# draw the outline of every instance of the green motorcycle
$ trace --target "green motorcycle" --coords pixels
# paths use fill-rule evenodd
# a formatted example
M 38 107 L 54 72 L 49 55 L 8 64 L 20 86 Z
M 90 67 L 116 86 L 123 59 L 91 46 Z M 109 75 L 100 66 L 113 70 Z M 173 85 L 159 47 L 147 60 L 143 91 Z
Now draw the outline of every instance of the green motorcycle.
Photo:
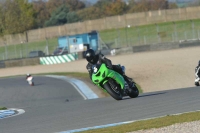
M 99 64 L 93 65 L 92 70 L 92 82 L 99 87 L 111 95 L 114 99 L 118 100 L 122 100 L 124 96 L 128 96 L 132 98 L 134 98 L 138 96 L 139 95 L 139 91 L 137 86 L 135 82 L 132 81 L 133 84 L 130 88 L 127 83 L 124 79 L 122 75 L 121 75 L 115 71 L 107 68 L 107 66 L 103 63 L 101 64 Z

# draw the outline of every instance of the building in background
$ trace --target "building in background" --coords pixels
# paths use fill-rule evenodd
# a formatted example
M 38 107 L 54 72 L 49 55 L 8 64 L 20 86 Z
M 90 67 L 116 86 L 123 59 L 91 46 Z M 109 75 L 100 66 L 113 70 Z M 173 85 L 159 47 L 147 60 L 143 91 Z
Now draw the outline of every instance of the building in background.
M 60 53 L 62 51 L 68 51 L 68 53 L 83 52 L 88 49 L 91 48 L 95 51 L 97 51 L 99 47 L 99 36 L 97 31 L 92 31 L 88 33 L 87 33 L 72 35 L 66 36 L 62 36 L 58 37 L 58 45 L 57 49 L 60 49 Z M 54 54 L 55 56 L 55 53 Z

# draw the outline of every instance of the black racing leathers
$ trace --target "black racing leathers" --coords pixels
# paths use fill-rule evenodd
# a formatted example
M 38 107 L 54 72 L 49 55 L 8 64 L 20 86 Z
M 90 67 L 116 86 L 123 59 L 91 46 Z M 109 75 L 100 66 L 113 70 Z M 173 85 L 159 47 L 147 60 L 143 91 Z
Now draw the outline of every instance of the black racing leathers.
M 101 54 L 98 54 L 96 55 L 94 60 L 92 60 L 90 64 L 89 62 L 86 67 L 89 73 L 90 79 L 92 78 L 92 65 L 95 64 L 100 64 L 105 63 L 108 68 L 113 70 L 117 72 L 123 76 L 125 80 L 129 83 L 132 79 L 126 76 L 122 70 L 121 66 L 117 65 L 112 65 L 112 64 L 111 60 L 110 60 L 104 56 L 104 55 L 100 53 Z

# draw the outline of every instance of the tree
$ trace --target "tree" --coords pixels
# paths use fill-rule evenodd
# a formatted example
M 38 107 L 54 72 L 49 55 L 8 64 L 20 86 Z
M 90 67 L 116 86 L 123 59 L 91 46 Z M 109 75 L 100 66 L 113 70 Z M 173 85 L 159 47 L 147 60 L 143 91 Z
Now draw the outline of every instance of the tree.
M 50 19 L 49 20 L 45 22 L 45 26 L 50 26 L 59 25 L 67 23 L 67 16 L 66 18 L 68 11 L 69 13 L 69 8 L 68 8 L 64 5 L 61 6 L 55 10 L 52 14 Z
M 92 6 L 88 8 L 86 8 L 82 10 L 77 11 L 77 15 L 79 16 L 80 20 L 84 21 L 85 20 L 100 19 L 98 18 L 106 17 L 106 14 L 101 12 L 103 11 L 99 8 L 97 8 L 93 6 Z
M 23 32 L 33 28 L 35 24 L 34 17 L 35 13 L 32 6 L 28 1 L 20 0 L 6 0 L 6 2 L 5 3 L 1 5 L 1 23 L 3 28 L 2 29 L 3 34 L 8 34 L 23 33 Z
M 56 9 L 62 5 L 64 5 L 68 7 L 70 11 L 75 11 L 85 8 L 85 4 L 82 2 L 78 0 L 48 0 L 48 3 L 47 1 L 46 6 L 50 14 L 56 10 Z
M 130 6 L 131 6 L 128 12 L 134 13 L 137 12 L 145 12 L 150 10 L 151 8 L 150 9 L 151 4 L 150 1 L 144 0 L 142 0 L 138 2 L 130 2 Z
M 68 12 L 71 12 L 69 16 L 70 19 L 73 18 L 73 20 L 69 20 L 68 22 L 74 22 L 75 20 L 78 21 L 79 19 L 78 15 L 74 12 L 72 11 L 75 11 L 85 8 L 85 4 L 82 2 L 78 0 L 48 0 L 45 5 L 46 5 L 45 8 L 46 10 L 45 14 L 41 14 L 42 12 L 39 14 L 45 18 L 45 25 L 43 22 L 43 25 L 48 26 L 46 25 L 51 26 L 51 24 L 52 23 L 48 21 L 50 21 L 54 22 L 55 23 L 56 19 L 57 21 L 57 25 L 59 24 L 63 24 L 63 22 L 67 22 L 67 18 L 67 16 L 65 18 L 66 20 L 62 19 L 62 21 L 60 21 L 58 20 L 62 18 L 62 14 L 63 14 L 65 13 L 62 13 L 56 17 L 53 17 L 55 12 L 61 12 L 56 10 L 62 6 L 66 6 L 68 8 Z M 68 14 L 65 14 L 66 16 Z M 46 16 L 43 16 L 44 15 Z M 52 24 L 54 25 L 53 23 Z
M 69 23 L 78 22 L 80 19 L 78 15 L 77 16 L 76 12 L 69 12 L 67 15 L 67 23 Z
M 75 12 L 71 12 L 69 11 L 69 7 L 65 6 L 67 5 L 62 5 L 53 12 L 50 19 L 49 20 L 45 22 L 45 26 L 49 26 L 60 25 L 68 23 L 76 22 L 79 21 L 79 17 L 78 16 Z
M 76 0 L 66 0 L 65 4 L 66 2 L 66 6 L 68 6 L 71 12 L 72 11 L 76 11 L 82 9 L 84 9 L 86 7 L 84 3 L 82 1 Z
M 100 8 L 104 7 L 112 3 L 114 1 L 112 0 L 100 0 L 95 4 L 94 5 L 95 7 Z
M 51 16 L 49 12 L 48 11 L 47 7 L 46 6 L 46 2 L 42 1 L 44 0 L 40 0 L 36 2 L 33 2 L 33 7 L 36 13 L 35 22 L 36 20 L 37 25 L 35 26 L 39 27 L 43 27 L 46 20 L 48 20 Z
M 126 13 L 127 5 L 121 0 L 113 0 L 115 1 L 106 6 L 106 14 L 109 16 L 117 15 L 121 15 L 125 13 Z
M 173 9 L 178 8 L 177 4 L 175 3 L 169 3 L 169 9 Z
M 48 0 L 48 2 L 46 2 L 46 6 L 48 13 L 49 11 L 50 17 L 52 13 L 53 12 L 59 7 L 62 5 L 64 5 L 64 0 Z
M 4 20 L 5 22 L 5 17 L 3 13 L 4 13 L 3 10 L 3 6 L 1 4 L 0 9 L 0 35 L 2 36 L 4 33 L 5 27 L 5 23 Z
M 15 0 L 19 6 L 20 10 L 20 24 L 24 27 L 21 27 L 21 31 L 25 30 L 24 31 L 31 29 L 35 24 L 35 12 L 33 8 L 33 5 L 27 2 L 24 2 L 24 0 Z
M 128 12 L 132 13 L 137 12 L 144 12 L 152 10 L 167 9 L 177 8 L 178 7 L 174 4 L 176 3 L 170 3 L 166 0 L 152 0 L 154 1 L 147 0 L 143 0 L 135 2 L 134 0 L 130 0 L 129 8 Z

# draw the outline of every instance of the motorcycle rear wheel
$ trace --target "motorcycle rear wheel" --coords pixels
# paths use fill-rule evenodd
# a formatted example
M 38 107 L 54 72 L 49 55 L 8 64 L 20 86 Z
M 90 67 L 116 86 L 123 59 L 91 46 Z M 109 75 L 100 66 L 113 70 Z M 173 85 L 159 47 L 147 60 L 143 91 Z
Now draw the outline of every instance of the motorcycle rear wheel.
M 114 82 L 110 83 L 112 82 L 108 82 L 103 85 L 104 89 L 116 100 L 122 100 L 123 97 L 121 93 L 121 87 L 120 89 L 119 85 L 117 85 L 115 81 Z
M 199 86 L 199 82 L 195 82 L 195 85 L 198 86 Z

